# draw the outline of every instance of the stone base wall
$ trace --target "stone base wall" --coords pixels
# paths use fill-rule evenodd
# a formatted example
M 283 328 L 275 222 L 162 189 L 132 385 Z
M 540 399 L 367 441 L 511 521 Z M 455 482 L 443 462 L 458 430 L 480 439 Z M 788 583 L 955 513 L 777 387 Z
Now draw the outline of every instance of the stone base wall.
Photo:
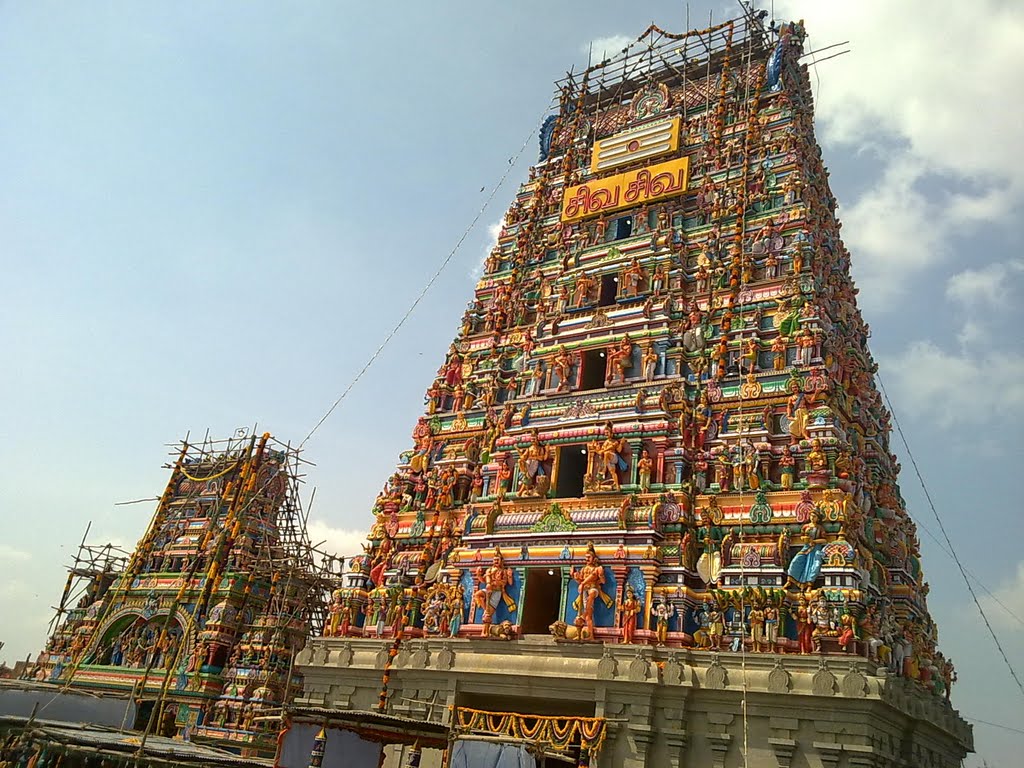
M 608 736 L 596 768 L 729 768 L 747 766 L 799 768 L 956 768 L 973 748 L 972 729 L 945 700 L 925 692 L 909 681 L 887 675 L 858 657 L 718 653 L 611 644 L 556 644 L 546 637 L 511 641 L 424 639 L 404 641 L 392 667 L 389 685 L 388 712 L 447 723 L 451 707 L 471 699 L 475 707 L 503 711 L 511 701 L 524 712 L 542 713 L 544 707 L 582 706 L 608 719 Z M 297 704 L 342 709 L 375 709 L 390 642 L 357 638 L 321 638 L 313 641 L 297 658 L 297 669 L 305 678 L 305 689 Z M 424 754 L 423 767 L 439 764 L 439 754 Z

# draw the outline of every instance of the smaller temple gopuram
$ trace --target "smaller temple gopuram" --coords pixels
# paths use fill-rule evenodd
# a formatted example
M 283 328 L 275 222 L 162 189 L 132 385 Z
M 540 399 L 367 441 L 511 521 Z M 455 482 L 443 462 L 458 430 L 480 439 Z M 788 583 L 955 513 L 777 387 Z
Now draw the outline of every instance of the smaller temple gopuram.
M 59 609 L 57 627 L 37 661 L 34 676 L 75 689 L 133 695 L 139 703 L 136 729 L 167 736 L 178 735 L 252 756 L 274 754 L 281 710 L 302 687 L 301 677 L 293 670 L 293 659 L 310 634 L 322 631 L 326 598 L 333 586 L 326 572 L 334 560 L 313 549 L 306 535 L 298 492 L 300 460 L 296 451 L 270 437 L 240 434 L 233 439 L 180 444 L 167 485 L 147 531 L 131 554 L 86 547 L 88 561 L 80 557 L 70 571 Z

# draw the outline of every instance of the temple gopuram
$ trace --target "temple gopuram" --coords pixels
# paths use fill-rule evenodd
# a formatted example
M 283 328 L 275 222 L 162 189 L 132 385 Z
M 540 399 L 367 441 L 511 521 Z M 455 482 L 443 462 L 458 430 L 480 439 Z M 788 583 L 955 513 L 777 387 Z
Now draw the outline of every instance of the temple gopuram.
M 622 53 L 558 82 L 559 109 L 540 126 L 540 157 L 505 214 L 503 228 L 413 429 L 411 445 L 375 502 L 367 549 L 332 596 L 328 626 L 296 660 L 305 680 L 302 706 L 373 711 L 440 722 L 483 743 L 526 744 L 550 766 L 957 766 L 972 747 L 971 729 L 949 704 L 954 668 L 939 650 L 915 528 L 900 493 L 888 414 L 872 377 L 876 370 L 814 125 L 801 22 L 767 27 L 754 11 L 706 29 L 674 34 L 652 25 Z M 443 754 L 425 749 L 407 758 L 438 766 Z
M 298 494 L 300 461 L 297 451 L 267 435 L 239 436 L 227 441 L 182 442 L 147 532 L 127 558 L 115 550 L 84 547 L 71 570 L 58 611 L 59 621 L 33 671 L 34 678 L 59 684 L 62 689 L 132 697 L 138 704 L 134 721 L 123 724 L 147 734 L 182 737 L 245 755 L 274 755 L 283 709 L 301 689 L 302 681 L 292 662 L 310 634 L 323 631 L 325 598 L 331 587 L 325 564 L 308 540 Z

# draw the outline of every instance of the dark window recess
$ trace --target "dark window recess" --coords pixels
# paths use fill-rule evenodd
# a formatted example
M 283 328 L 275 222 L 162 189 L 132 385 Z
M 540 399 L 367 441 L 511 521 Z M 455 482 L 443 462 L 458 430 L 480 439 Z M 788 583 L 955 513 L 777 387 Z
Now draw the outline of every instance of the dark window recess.
M 627 238 L 631 236 L 633 231 L 633 216 L 626 216 L 613 220 L 611 229 L 612 235 L 612 240 L 619 240 Z
M 560 567 L 526 568 L 526 591 L 520 628 L 521 634 L 549 634 L 549 626 L 559 619 L 559 610 L 561 603 L 562 580 Z
M 602 349 L 585 351 L 582 356 L 582 362 L 583 370 L 580 385 L 580 390 L 591 390 L 605 387 L 606 373 L 606 358 L 605 353 Z
M 558 467 L 556 487 L 556 498 L 578 498 L 583 496 L 584 479 L 587 469 L 587 458 L 586 449 L 580 445 L 560 447 L 558 453 Z
M 618 278 L 614 275 L 604 275 L 601 279 L 600 289 L 599 306 L 609 306 L 616 303 L 618 287 Z

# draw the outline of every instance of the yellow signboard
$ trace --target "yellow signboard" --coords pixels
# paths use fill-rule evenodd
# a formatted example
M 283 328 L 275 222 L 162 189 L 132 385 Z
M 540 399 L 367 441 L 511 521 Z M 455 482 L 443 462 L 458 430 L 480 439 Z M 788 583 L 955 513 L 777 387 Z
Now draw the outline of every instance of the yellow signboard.
M 680 130 L 680 116 L 647 125 L 641 128 L 622 132 L 596 142 L 592 154 L 591 170 L 596 173 L 606 171 L 618 166 L 650 159 L 674 152 L 678 149 Z
M 566 189 L 564 193 L 560 221 L 568 222 L 611 211 L 642 205 L 652 201 L 680 194 L 686 190 L 688 179 L 688 158 L 684 157 L 644 168 L 593 181 Z

